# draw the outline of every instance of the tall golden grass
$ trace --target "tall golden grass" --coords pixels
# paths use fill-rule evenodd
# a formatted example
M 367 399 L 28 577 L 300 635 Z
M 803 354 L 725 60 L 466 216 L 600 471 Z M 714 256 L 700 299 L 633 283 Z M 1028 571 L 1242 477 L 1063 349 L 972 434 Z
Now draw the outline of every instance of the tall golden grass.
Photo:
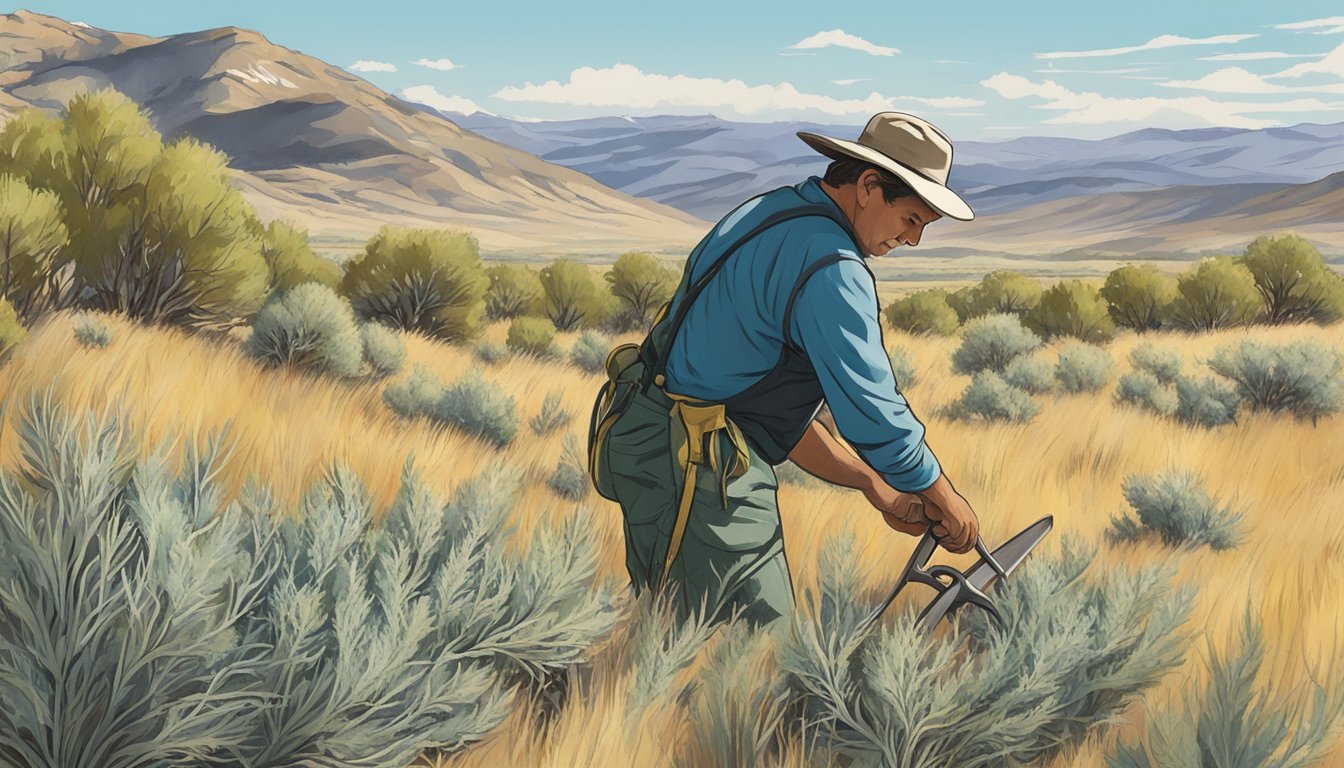
M 920 338 L 888 331 L 887 345 L 905 347 L 916 365 L 919 380 L 905 390 L 948 476 L 979 512 L 984 538 L 992 545 L 1045 514 L 1055 515 L 1056 531 L 1042 547 L 1049 550 L 1068 534 L 1098 545 L 1097 569 L 1174 561 L 1180 579 L 1200 586 L 1189 625 L 1198 637 L 1223 648 L 1248 606 L 1265 619 L 1266 678 L 1281 687 L 1308 682 L 1307 666 L 1319 666 L 1344 641 L 1344 415 L 1323 419 L 1317 427 L 1281 416 L 1248 413 L 1235 425 L 1206 431 L 1111 403 L 1112 386 L 1096 394 L 1044 397 L 1042 413 L 1026 425 L 991 425 L 943 421 L 935 410 L 957 397 L 969 380 L 949 370 L 955 340 Z M 232 453 L 221 476 L 232 494 L 253 474 L 291 509 L 329 461 L 344 460 L 361 476 L 379 507 L 390 503 L 408 456 L 433 490 L 444 495 L 491 464 L 503 461 L 522 468 L 526 482 L 515 517 L 523 534 L 539 519 L 574 508 L 545 487 L 569 431 L 582 437 L 598 378 L 566 363 L 514 356 L 492 366 L 478 362 L 469 347 L 444 345 L 408 334 L 408 366 L 421 363 L 450 383 L 474 366 L 517 402 L 522 424 L 516 441 L 502 451 L 453 430 L 397 417 L 381 401 L 388 380 L 340 380 L 259 365 L 242 354 L 238 337 L 213 340 L 106 316 L 114 338 L 107 348 L 85 348 L 72 338 L 73 315 L 60 314 L 37 326 L 0 369 L 0 401 L 9 406 L 0 436 L 0 470 L 18 465 L 15 408 L 29 394 L 50 387 L 71 408 L 125 406 L 147 450 L 163 440 L 184 439 L 231 425 Z M 536 712 L 522 708 L 487 741 L 437 764 L 459 768 L 507 765 L 556 766 L 662 765 L 687 743 L 688 704 L 670 699 L 636 712 L 628 708 L 628 679 L 619 673 L 623 634 L 619 632 L 578 683 L 577 691 L 543 735 L 535 729 Z M 1120 484 L 1128 474 L 1193 469 L 1216 497 L 1245 512 L 1243 545 L 1226 552 L 1172 550 L 1151 543 L 1115 547 L 1103 541 L 1111 516 L 1126 508 Z M 908 556 L 915 540 L 892 532 L 855 491 L 812 486 L 779 490 L 787 553 L 796 590 L 815 584 L 818 549 L 826 536 L 848 525 L 857 535 L 856 552 L 872 569 L 868 587 L 884 590 Z M 1150 337 L 1181 349 L 1190 368 L 1221 344 L 1244 336 L 1280 343 L 1307 337 L 1338 343 L 1340 327 L 1291 326 Z M 1202 677 L 1199 640 L 1184 666 L 1129 711 L 1120 732 L 1137 733 L 1149 705 L 1158 716 L 1180 704 L 1182 691 Z M 603 574 L 625 578 L 619 508 L 591 494 L 581 504 L 592 505 Z M 574 418 L 566 428 L 540 438 L 525 427 L 547 393 L 559 390 Z M 1052 768 L 1100 766 L 1111 735 L 1101 735 L 1052 763 Z M 1129 350 L 1146 337 L 1124 333 L 1108 346 L 1122 373 Z M 1321 765 L 1344 765 L 1344 738 Z M 801 766 L 801 751 L 790 748 L 782 763 Z M 507 328 L 494 324 L 486 337 L 501 342 Z M 566 349 L 576 334 L 560 334 L 559 345 Z

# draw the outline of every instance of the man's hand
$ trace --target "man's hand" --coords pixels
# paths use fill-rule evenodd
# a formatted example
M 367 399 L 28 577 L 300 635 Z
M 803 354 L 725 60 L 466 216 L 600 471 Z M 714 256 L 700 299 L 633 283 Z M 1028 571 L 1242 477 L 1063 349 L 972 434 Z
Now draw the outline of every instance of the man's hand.
M 928 528 L 929 520 L 924 513 L 924 502 L 918 495 L 902 492 L 892 487 L 874 473 L 869 484 L 862 490 L 870 503 L 883 514 L 885 522 L 896 531 L 916 536 L 924 534 Z
M 974 547 L 978 534 L 978 518 L 964 497 L 957 493 L 945 476 L 941 474 L 934 484 L 918 494 L 925 502 L 924 515 L 935 523 L 933 530 L 934 536 L 945 549 L 955 553 L 964 553 Z

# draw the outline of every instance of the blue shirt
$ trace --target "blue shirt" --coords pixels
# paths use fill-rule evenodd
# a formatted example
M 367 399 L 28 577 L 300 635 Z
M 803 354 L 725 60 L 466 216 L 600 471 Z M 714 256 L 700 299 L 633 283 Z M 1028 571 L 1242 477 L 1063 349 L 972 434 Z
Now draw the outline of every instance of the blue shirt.
M 667 390 L 713 401 L 735 395 L 767 374 L 779 359 L 784 341 L 782 325 L 786 304 L 800 273 L 818 260 L 841 253 L 853 256 L 818 269 L 802 286 L 795 299 L 788 336 L 808 354 L 840 433 L 870 466 L 898 490 L 912 492 L 926 490 L 941 474 L 940 465 L 924 440 L 925 429 L 899 391 L 883 342 L 875 280 L 845 229 L 832 220 L 812 215 L 779 223 L 746 242 L 726 263 L 689 309 L 668 354 L 665 372 Z M 691 267 L 693 280 L 703 273 L 734 240 L 772 212 L 800 205 L 799 197 L 839 209 L 813 176 L 796 186 L 780 188 L 751 199 L 722 219 L 710 232 Z

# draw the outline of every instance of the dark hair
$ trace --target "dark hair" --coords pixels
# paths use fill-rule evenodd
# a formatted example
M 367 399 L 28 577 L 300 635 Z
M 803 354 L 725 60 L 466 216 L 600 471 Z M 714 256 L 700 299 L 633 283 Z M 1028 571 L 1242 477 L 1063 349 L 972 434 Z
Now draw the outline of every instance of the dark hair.
M 913 195 L 914 191 L 905 182 L 879 166 L 856 158 L 845 158 L 832 161 L 826 170 L 823 180 L 826 184 L 836 187 L 857 182 L 861 175 L 870 169 L 878 171 L 878 183 L 882 190 L 885 201 L 890 204 L 899 198 Z

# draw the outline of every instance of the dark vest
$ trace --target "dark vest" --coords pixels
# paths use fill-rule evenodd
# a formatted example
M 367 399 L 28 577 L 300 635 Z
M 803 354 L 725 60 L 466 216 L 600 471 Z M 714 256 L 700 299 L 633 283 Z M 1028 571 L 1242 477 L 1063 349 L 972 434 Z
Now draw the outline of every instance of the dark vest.
M 863 261 L 837 253 L 826 257 L 807 267 L 795 281 L 785 307 L 782 331 L 784 341 L 780 357 L 771 371 L 739 393 L 721 400 L 730 419 L 736 423 L 758 454 L 772 465 L 781 464 L 799 441 L 822 404 L 824 395 L 813 366 L 805 351 L 788 337 L 794 302 L 802 286 L 819 269 L 846 259 Z M 806 216 L 821 216 L 832 219 L 844 230 L 859 252 L 859 246 L 847 220 L 830 205 L 804 201 L 799 205 L 771 214 L 733 242 L 713 264 L 691 285 L 690 280 L 696 259 L 711 239 L 707 236 L 691 254 L 679 285 L 667 308 L 639 348 L 645 366 L 641 386 L 645 391 L 665 369 L 667 353 L 690 306 L 733 254 L 747 242 L 779 223 Z

